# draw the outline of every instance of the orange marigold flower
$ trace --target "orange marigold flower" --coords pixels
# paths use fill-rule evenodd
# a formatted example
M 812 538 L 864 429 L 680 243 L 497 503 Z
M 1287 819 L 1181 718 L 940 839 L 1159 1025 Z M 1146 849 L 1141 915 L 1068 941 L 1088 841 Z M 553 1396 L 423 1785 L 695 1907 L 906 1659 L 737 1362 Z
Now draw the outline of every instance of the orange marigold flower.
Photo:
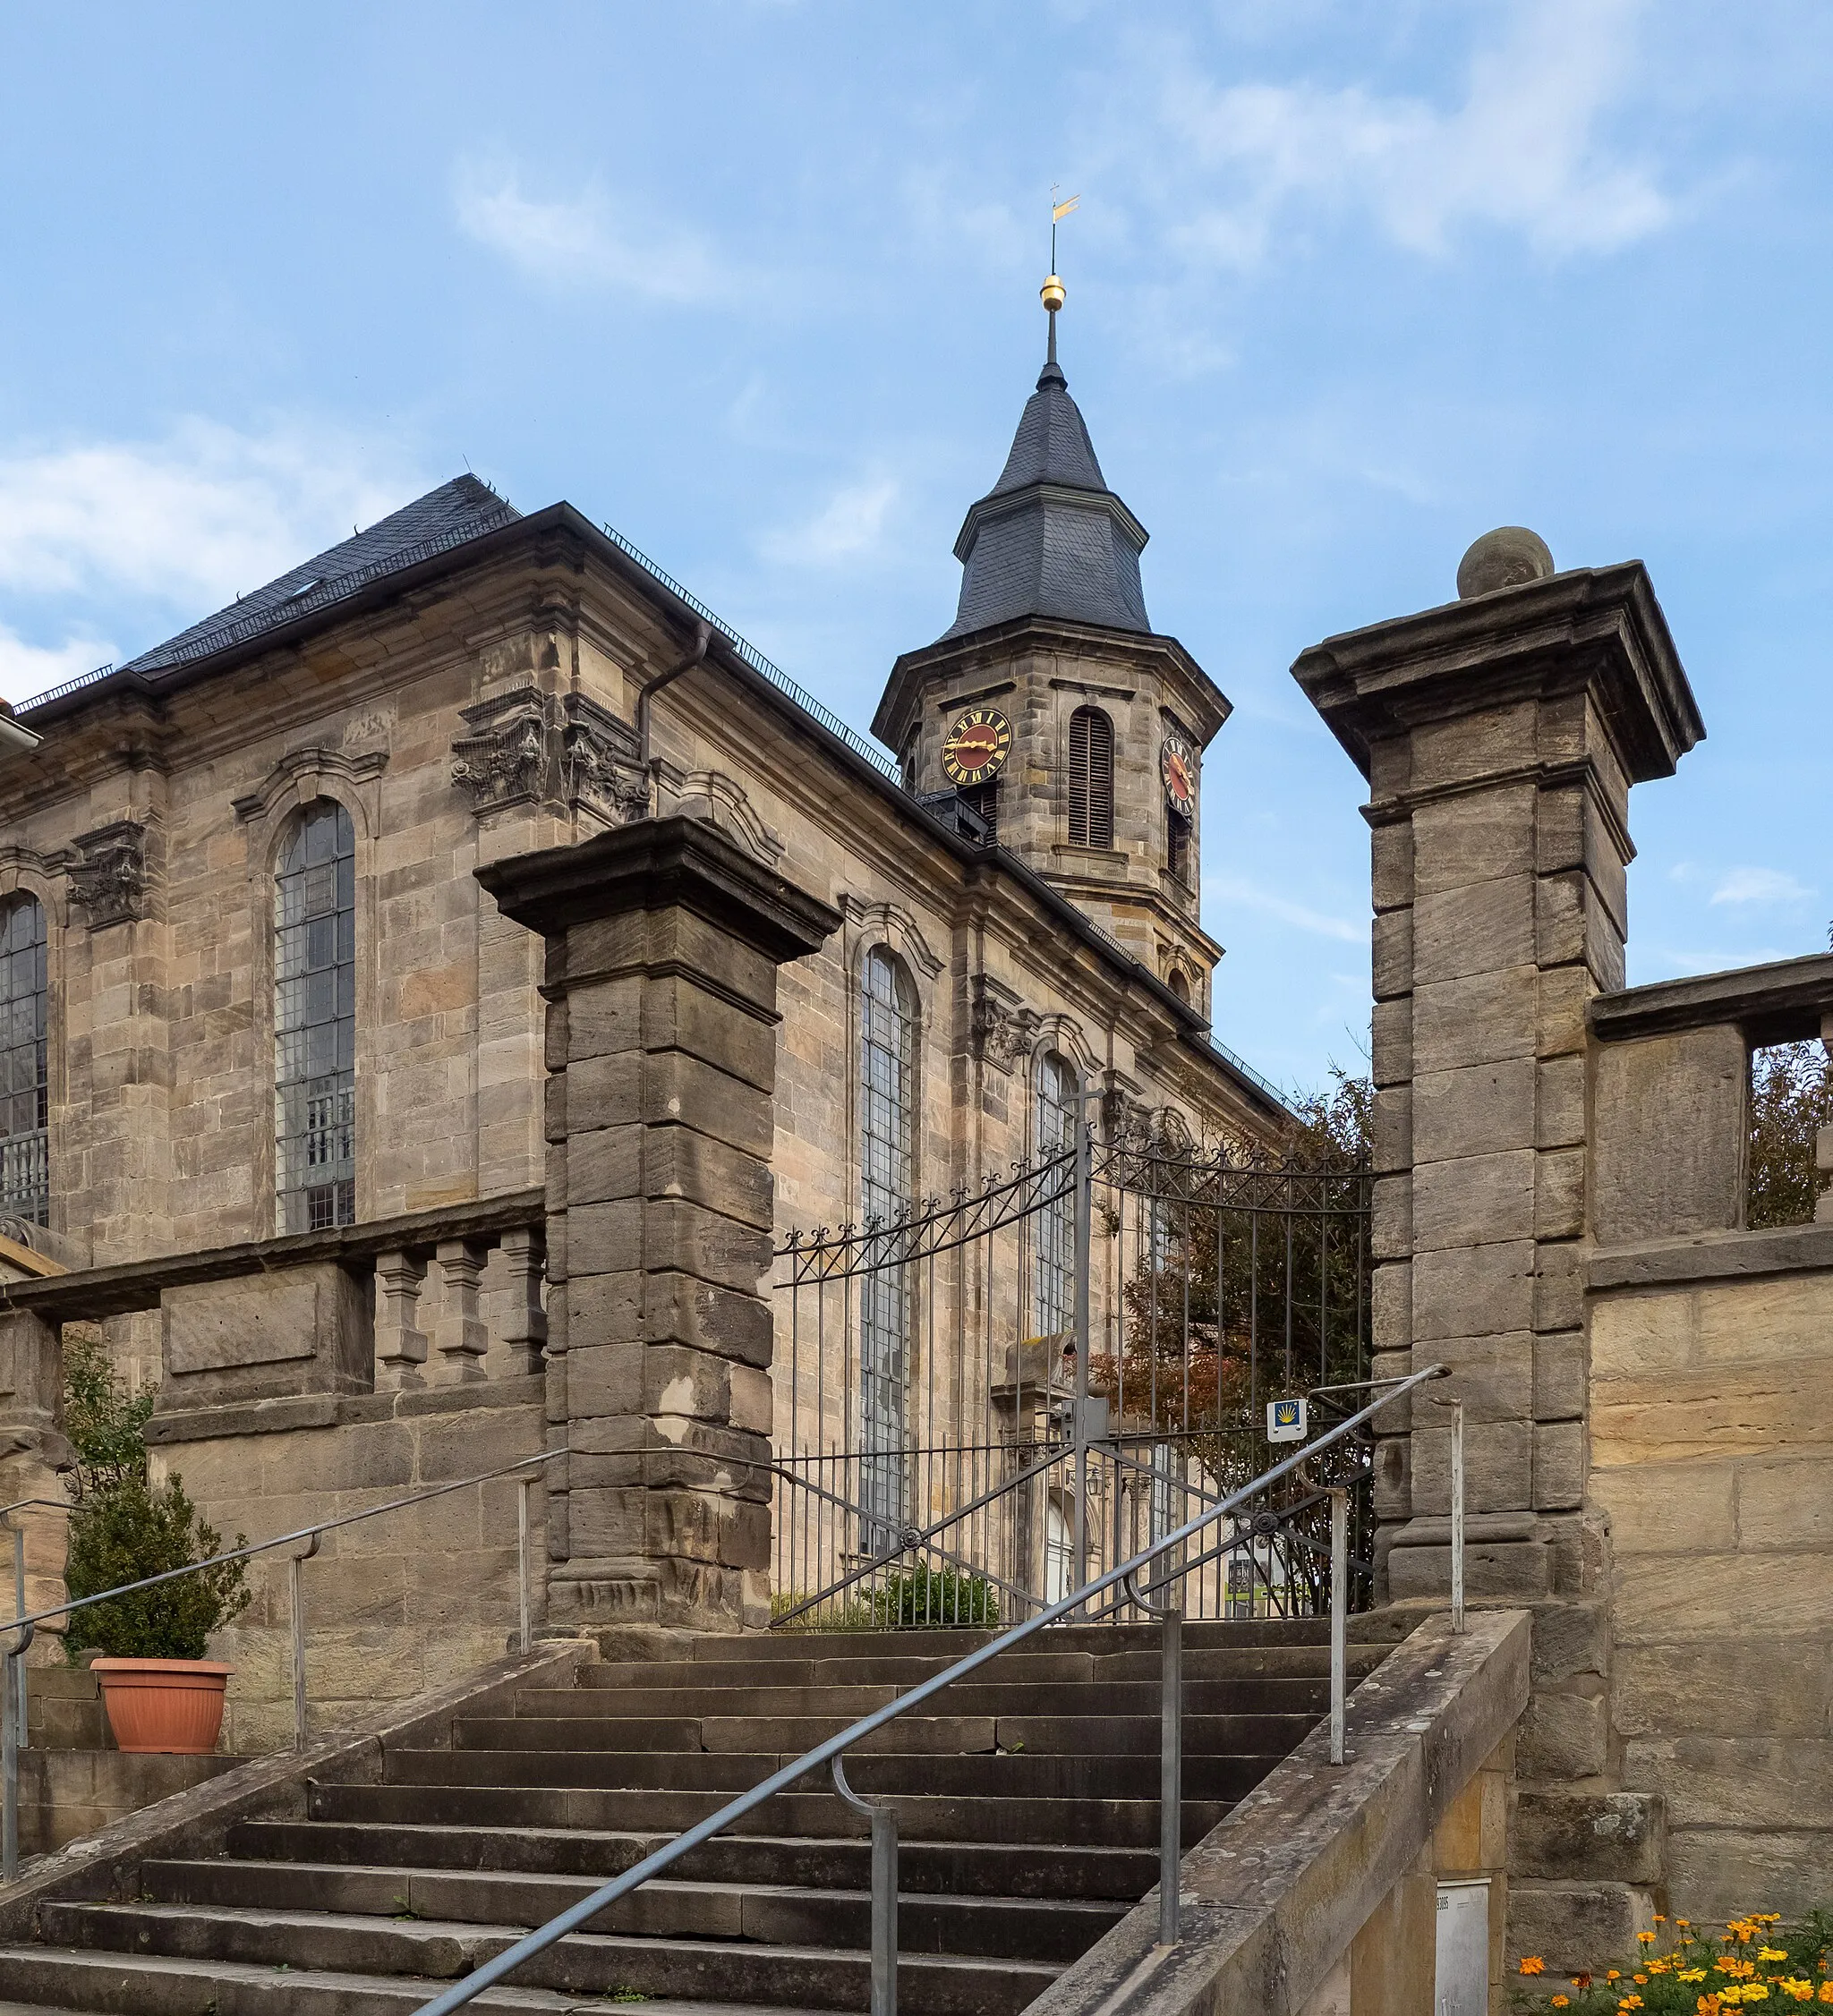
M 1556 1994 L 1550 1999 L 1550 2005 L 1555 2008 L 1564 2009 L 1570 2005 L 1570 1998 L 1563 1994 Z
M 1645 1973 L 1638 1972 L 1632 1977 L 1634 1982 L 1639 1985 L 1647 1985 L 1649 1978 Z
M 1527 1977 L 1538 1976 L 1545 1972 L 1544 1960 L 1537 1956 L 1526 1956 L 1520 1961 L 1519 1970 L 1521 1974 Z
M 1613 1969 L 1607 1971 L 1606 1981 L 1616 1981 L 1621 1978 L 1620 1971 Z
M 1645 1944 L 1650 1944 L 1655 1942 L 1656 1936 L 1654 1931 L 1646 1930 L 1638 1932 L 1636 1937 L 1639 1943 Z
M 1833 1980 L 1829 1980 L 1822 1984 L 1819 1991 L 1818 1999 L 1824 2003 L 1833 2004 Z
M 1766 1946 L 1761 1947 L 1757 1957 L 1761 1961 L 1770 1962 L 1786 1961 L 1789 1957 L 1786 1952 Z

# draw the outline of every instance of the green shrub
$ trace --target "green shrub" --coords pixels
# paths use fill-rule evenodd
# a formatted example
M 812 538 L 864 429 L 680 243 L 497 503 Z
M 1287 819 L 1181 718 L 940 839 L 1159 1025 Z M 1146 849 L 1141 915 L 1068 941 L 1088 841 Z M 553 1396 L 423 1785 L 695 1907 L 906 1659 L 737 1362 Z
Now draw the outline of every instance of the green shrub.
M 131 1397 L 115 1372 L 99 1338 L 74 1335 L 65 1348 L 65 1426 L 76 1455 L 65 1583 L 72 1599 L 90 1595 L 216 1555 L 221 1535 L 200 1516 L 175 1474 L 158 1485 L 151 1481 L 144 1433 L 151 1396 Z M 162 1585 L 79 1610 L 70 1617 L 64 1643 L 68 1659 L 93 1647 L 109 1656 L 202 1659 L 211 1633 L 243 1612 L 251 1600 L 243 1561 L 214 1564 Z
M 902 1629 L 956 1626 L 997 1627 L 1001 1620 L 997 1595 L 985 1576 L 947 1566 L 936 1569 L 923 1562 L 911 1569 L 892 1573 L 874 1599 L 883 1629 Z

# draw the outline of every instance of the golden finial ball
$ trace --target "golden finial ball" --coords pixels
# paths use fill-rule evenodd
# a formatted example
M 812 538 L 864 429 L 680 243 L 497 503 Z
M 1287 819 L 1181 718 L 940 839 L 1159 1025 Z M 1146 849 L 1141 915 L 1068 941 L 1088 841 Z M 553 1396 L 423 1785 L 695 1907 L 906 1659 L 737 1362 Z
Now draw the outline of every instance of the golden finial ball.
M 1047 311 L 1053 313 L 1061 309 L 1066 298 L 1064 286 L 1059 276 L 1053 273 L 1046 279 L 1040 291 L 1041 301 Z

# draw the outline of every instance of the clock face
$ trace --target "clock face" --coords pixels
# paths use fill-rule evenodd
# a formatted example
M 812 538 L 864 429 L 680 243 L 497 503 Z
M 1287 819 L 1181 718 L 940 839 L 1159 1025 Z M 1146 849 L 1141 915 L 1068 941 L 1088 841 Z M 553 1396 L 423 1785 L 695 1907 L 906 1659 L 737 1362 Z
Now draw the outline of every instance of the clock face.
M 1004 766 L 1011 746 L 1012 728 L 1007 718 L 993 709 L 968 709 L 950 729 L 942 744 L 942 766 L 948 781 L 958 787 L 970 787 L 988 780 Z
M 1183 738 L 1175 735 L 1168 735 L 1162 747 L 1161 771 L 1167 799 L 1172 807 L 1187 820 L 1192 817 L 1197 789 L 1197 763 L 1194 753 Z

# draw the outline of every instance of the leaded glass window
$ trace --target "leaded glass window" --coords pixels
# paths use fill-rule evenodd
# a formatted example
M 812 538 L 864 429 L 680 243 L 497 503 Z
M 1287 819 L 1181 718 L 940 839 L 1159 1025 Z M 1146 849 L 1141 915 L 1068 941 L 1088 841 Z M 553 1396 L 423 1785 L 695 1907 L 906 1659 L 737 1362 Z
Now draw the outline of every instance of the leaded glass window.
M 322 799 L 301 818 L 282 855 L 277 885 L 275 1025 L 277 1188 L 281 1230 L 294 1233 L 353 1223 L 355 1216 L 354 1036 L 354 835 L 350 817 L 341 805 Z
M 49 1224 L 48 1114 L 48 998 L 46 916 L 38 901 L 26 897 L 0 911 L 0 1215 Z
M 865 961 L 862 995 L 861 1099 L 862 1199 L 865 1218 L 888 1223 L 909 1209 L 915 1194 L 916 1158 L 915 1090 L 917 1016 L 913 990 L 892 954 L 874 948 Z M 860 1301 L 860 1396 L 861 1501 L 868 1551 L 878 1552 L 889 1536 L 887 1527 L 904 1516 L 906 1408 L 912 1324 L 909 1269 L 898 1263 L 863 1275 Z
M 1069 1330 L 1074 1319 L 1074 1193 L 1065 1179 L 1061 1195 L 1053 1198 L 1037 1215 L 1036 1225 L 1036 1247 L 1034 1272 L 1034 1328 L 1038 1336 L 1051 1336 Z M 1075 1144 L 1078 1081 L 1071 1065 L 1054 1050 L 1038 1052 L 1034 1069 L 1034 1141 L 1036 1159 L 1041 1162 L 1063 1154 Z

